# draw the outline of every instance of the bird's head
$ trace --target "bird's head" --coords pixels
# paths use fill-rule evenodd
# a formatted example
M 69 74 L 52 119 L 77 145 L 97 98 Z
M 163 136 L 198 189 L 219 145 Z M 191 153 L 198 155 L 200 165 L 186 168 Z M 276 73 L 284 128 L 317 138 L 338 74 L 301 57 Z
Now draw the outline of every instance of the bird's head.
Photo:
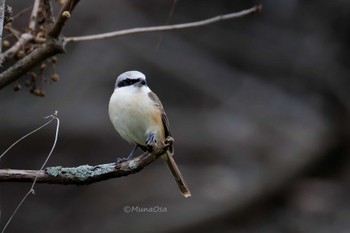
M 117 81 L 116 79 L 115 89 L 118 88 L 120 88 L 128 86 L 132 86 L 141 87 L 145 85 L 146 85 L 146 78 L 144 74 L 138 71 L 127 71 L 118 76 Z

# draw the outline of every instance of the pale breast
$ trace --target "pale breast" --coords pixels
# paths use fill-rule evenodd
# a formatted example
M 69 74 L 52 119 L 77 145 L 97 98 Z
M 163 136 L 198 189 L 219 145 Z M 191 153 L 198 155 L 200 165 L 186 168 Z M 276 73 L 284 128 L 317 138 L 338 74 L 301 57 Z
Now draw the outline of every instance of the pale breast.
M 117 88 L 114 92 L 110 100 L 109 107 L 109 116 L 112 123 L 117 131 L 123 138 L 131 143 L 136 143 L 144 146 L 148 135 L 151 133 L 155 134 L 157 140 L 164 140 L 164 130 L 159 109 L 157 109 L 145 91 L 132 92 L 126 88 Z

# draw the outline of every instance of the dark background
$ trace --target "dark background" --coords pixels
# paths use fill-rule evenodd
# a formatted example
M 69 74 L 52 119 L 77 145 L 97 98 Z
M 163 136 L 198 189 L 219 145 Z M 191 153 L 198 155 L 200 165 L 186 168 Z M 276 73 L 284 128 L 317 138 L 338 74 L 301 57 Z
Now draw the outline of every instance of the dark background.
M 350 51 L 350 2 L 343 0 L 324 1 L 308 0 L 217 1 L 179 0 L 170 23 L 184 23 L 249 8 L 258 3 L 264 4 L 262 13 L 198 28 L 162 33 L 142 34 L 100 41 L 67 44 L 66 53 L 58 56 L 57 70 L 61 80 L 56 84 L 44 84 L 46 98 L 35 97 L 25 88 L 15 93 L 11 85 L 0 91 L 0 152 L 4 151 L 11 143 L 45 122 L 44 117 L 58 110 L 61 125 L 58 144 L 48 165 L 71 166 L 106 163 L 128 154 L 132 148 L 114 131 L 107 114 L 108 103 L 117 75 L 128 70 L 139 70 L 147 75 L 149 86 L 163 101 L 175 139 L 175 157 L 191 189 L 192 198 L 183 199 L 163 162 L 156 161 L 137 174 L 82 187 L 38 184 L 35 189 L 37 194 L 29 197 L 16 215 L 7 232 L 177 232 L 208 232 L 267 233 L 280 232 L 301 233 L 346 232 L 350 230 L 349 171 L 350 167 L 349 150 L 350 71 L 348 55 Z M 64 30 L 65 36 L 77 36 L 143 26 L 164 25 L 174 1 L 153 1 L 132 0 L 125 1 L 80 1 Z M 38 169 L 48 153 L 53 141 L 55 128 L 52 124 L 19 144 L 2 159 L 0 168 Z M 29 188 L 31 184 L 13 183 L 1 183 L 0 188 L 0 223 L 2 227 Z M 124 206 L 147 208 L 166 208 L 166 213 L 123 213 Z M 15 13 L 32 4 L 32 1 L 8 1 Z M 23 30 L 27 25 L 28 13 L 15 23 Z M 19 80 L 23 87 L 27 76 Z M 163 34 L 159 49 L 155 47 Z

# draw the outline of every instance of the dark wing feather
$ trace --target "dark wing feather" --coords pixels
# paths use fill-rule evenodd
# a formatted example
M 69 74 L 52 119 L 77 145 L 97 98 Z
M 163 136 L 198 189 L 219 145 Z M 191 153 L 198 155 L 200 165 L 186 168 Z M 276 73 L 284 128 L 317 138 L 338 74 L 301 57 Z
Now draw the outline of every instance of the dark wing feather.
M 156 94 L 152 92 L 149 92 L 149 96 L 154 102 L 156 106 L 161 112 L 162 115 L 161 116 L 165 132 L 165 137 L 170 136 L 171 136 L 171 133 L 168 119 L 163 107 L 163 106 L 160 100 Z
M 161 117 L 164 128 L 165 136 L 165 138 L 169 136 L 171 136 L 170 126 L 169 125 L 169 121 L 165 112 L 162 104 L 160 100 L 156 94 L 152 92 L 149 92 L 148 94 L 149 96 L 154 102 L 156 106 L 160 111 L 161 113 Z M 169 151 L 172 155 L 173 153 L 173 147 L 171 147 Z

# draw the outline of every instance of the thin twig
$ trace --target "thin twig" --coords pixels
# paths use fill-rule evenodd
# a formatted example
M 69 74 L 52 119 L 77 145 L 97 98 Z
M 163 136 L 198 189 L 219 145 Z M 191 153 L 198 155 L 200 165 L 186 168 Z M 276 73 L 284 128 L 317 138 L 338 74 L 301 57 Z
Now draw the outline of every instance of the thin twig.
M 24 47 L 24 45 L 28 43 L 29 41 L 33 39 L 33 35 L 29 33 L 23 33 L 18 40 L 12 47 L 8 49 L 0 55 L 0 63 L 5 61 L 8 59 L 13 57 L 20 49 Z M 13 35 L 15 35 L 14 33 Z
M 91 35 L 86 36 L 70 37 L 66 37 L 65 40 L 66 43 L 71 42 L 80 42 L 85 41 L 98 40 L 123 36 L 134 34 L 150 32 L 166 31 L 177 30 L 181 29 L 198 27 L 208 25 L 217 22 L 237 18 L 245 16 L 250 14 L 259 12 L 263 6 L 257 5 L 253 7 L 242 11 L 218 16 L 199 21 L 188 23 L 160 26 L 145 27 L 128 29 L 106 33 Z
M 17 40 L 19 40 L 22 33 L 18 30 L 14 28 L 10 25 L 5 25 L 5 27 L 4 27 L 6 30 L 10 32 L 10 34 L 11 34 L 17 38 Z
M 27 12 L 33 8 L 33 6 L 30 6 L 26 8 L 17 13 L 14 17 L 13 15 L 13 20 L 14 20 L 20 17 Z
M 29 190 L 22 199 L 13 212 L 0 233 L 4 233 L 6 229 L 19 209 L 30 194 L 35 194 L 34 186 L 35 186 L 37 180 L 39 175 L 42 170 L 46 165 L 56 145 L 58 137 L 59 128 L 60 122 L 58 117 L 57 119 L 57 111 L 55 111 L 55 113 L 49 116 L 45 117 L 46 118 L 51 118 L 51 120 L 21 138 L 11 145 L 0 157 L 0 158 L 10 149 L 20 141 L 25 138 L 41 129 L 42 128 L 49 124 L 54 120 L 58 121 L 57 122 L 55 134 L 54 142 L 49 153 L 41 167 L 37 172 L 34 179 L 32 184 Z
M 29 21 L 29 27 L 28 27 L 30 32 L 33 33 L 34 33 L 37 19 L 40 3 L 40 0 L 35 0 L 34 3 L 31 15 Z
M 221 21 L 245 16 L 260 11 L 262 7 L 261 5 L 257 5 L 249 9 L 240 12 L 217 16 L 212 18 L 196 22 L 173 25 L 139 28 L 130 29 L 95 35 L 78 37 L 74 37 L 62 38 L 60 35 L 65 23 L 70 16 L 71 12 L 79 1 L 80 0 L 67 0 L 64 6 L 62 7 L 57 19 L 49 33 L 45 43 L 44 43 L 32 52 L 0 74 L 0 89 L 6 86 L 17 79 L 22 75 L 26 73 L 35 66 L 46 59 L 59 53 L 64 52 L 65 43 L 70 42 L 86 41 L 103 39 L 139 33 L 162 31 L 166 31 L 182 29 L 202 26 Z
M 60 121 L 58 117 L 57 116 L 57 111 L 52 115 L 45 117 L 47 118 L 51 118 L 51 120 L 56 120 L 57 122 L 55 134 L 55 137 L 54 142 L 50 151 L 46 159 L 42 165 L 35 178 L 31 187 L 31 189 L 34 189 L 34 186 L 38 178 L 39 172 L 39 171 L 43 170 L 43 169 L 46 165 L 52 154 L 56 146 L 58 137 L 59 129 L 60 125 Z
M 179 0 L 173 0 L 173 2 L 169 13 L 167 19 L 165 23 L 165 25 L 169 25 L 170 22 L 172 18 L 173 14 L 175 10 L 175 7 L 178 1 Z M 164 32 L 161 32 L 161 33 L 157 42 L 156 46 L 156 50 L 158 51 L 160 47 L 161 43 L 163 40 L 164 36 Z
M 7 149 L 0 155 L 0 158 L 1 160 L 3 156 L 17 144 L 24 139 L 36 132 L 43 128 L 47 125 L 51 123 L 51 122 L 55 119 L 53 118 L 41 126 L 30 132 L 19 139 L 15 142 Z

